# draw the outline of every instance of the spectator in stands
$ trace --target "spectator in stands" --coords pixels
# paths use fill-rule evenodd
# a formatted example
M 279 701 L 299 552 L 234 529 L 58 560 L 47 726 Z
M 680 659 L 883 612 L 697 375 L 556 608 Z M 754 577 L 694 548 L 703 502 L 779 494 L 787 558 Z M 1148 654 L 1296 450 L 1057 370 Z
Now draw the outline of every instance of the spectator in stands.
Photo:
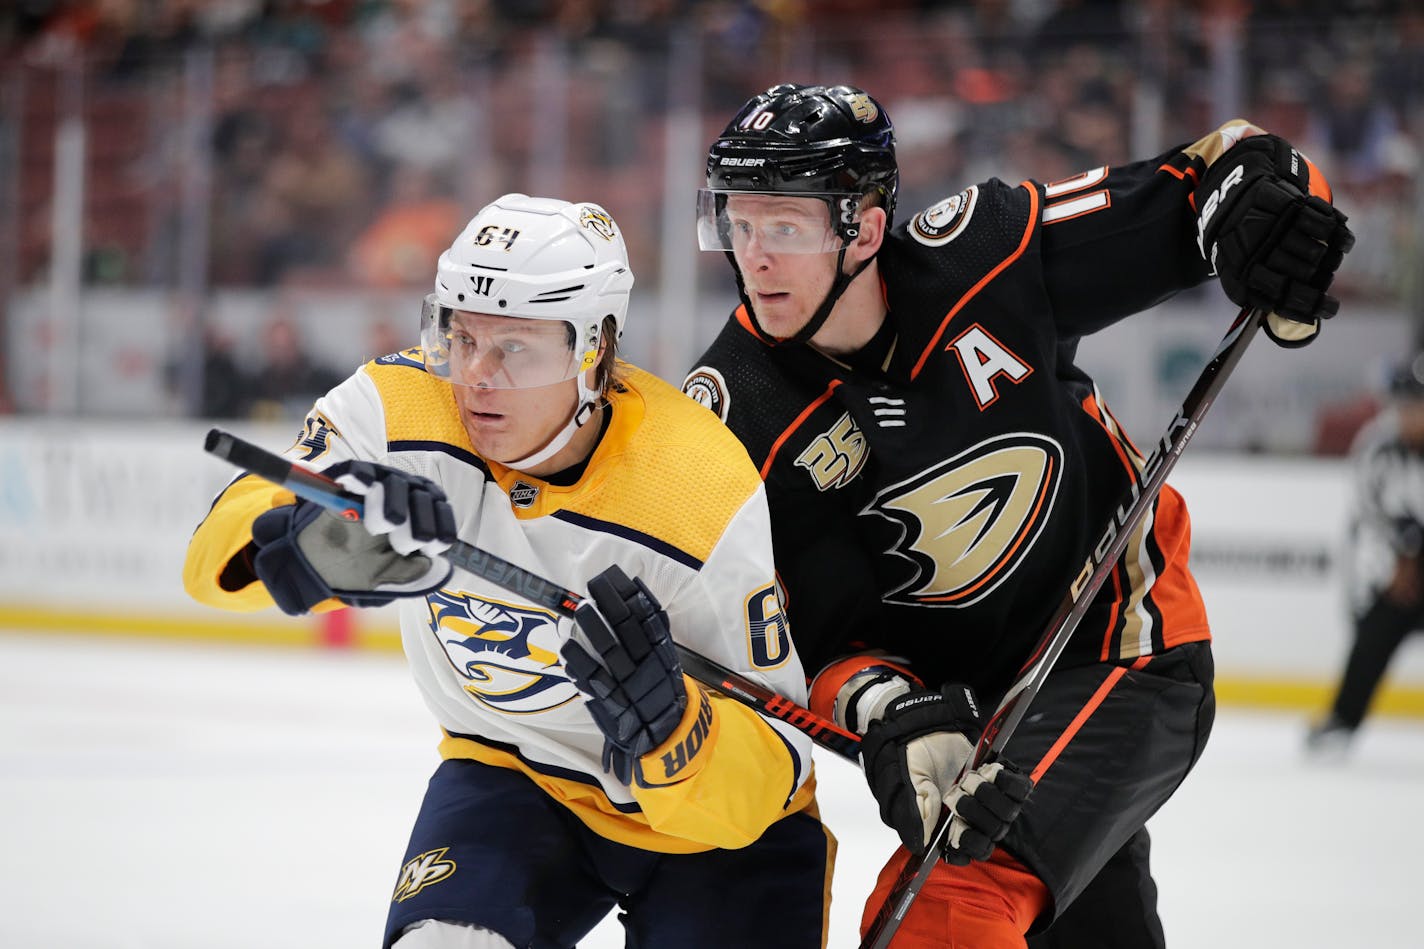
M 373 287 L 390 288 L 413 286 L 428 279 L 429 261 L 436 258 L 464 223 L 460 205 L 451 195 L 449 189 L 431 168 L 412 163 L 401 163 L 391 171 L 388 201 L 372 222 L 355 241 L 348 263 L 351 273 L 362 283 Z
M 345 375 L 323 364 L 305 348 L 290 313 L 283 307 L 272 318 L 265 328 L 263 340 L 264 360 L 254 376 L 252 385 L 254 398 L 251 413 L 254 417 L 270 419 L 299 418 L 310 406 L 316 398 L 339 383 Z
M 240 418 L 249 414 L 253 393 L 252 379 L 239 363 L 234 354 L 233 342 L 230 336 L 215 327 L 210 327 L 204 335 L 205 348 L 198 414 L 204 418 Z

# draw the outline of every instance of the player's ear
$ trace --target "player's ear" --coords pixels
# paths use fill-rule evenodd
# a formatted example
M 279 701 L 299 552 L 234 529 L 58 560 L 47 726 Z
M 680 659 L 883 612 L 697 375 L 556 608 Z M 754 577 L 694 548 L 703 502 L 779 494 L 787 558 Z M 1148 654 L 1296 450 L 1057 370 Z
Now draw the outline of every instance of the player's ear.
M 852 260 L 857 264 L 875 255 L 882 245 L 887 227 L 887 215 L 884 208 L 875 205 L 863 206 L 860 213 L 858 234 L 847 249 L 847 259 Z

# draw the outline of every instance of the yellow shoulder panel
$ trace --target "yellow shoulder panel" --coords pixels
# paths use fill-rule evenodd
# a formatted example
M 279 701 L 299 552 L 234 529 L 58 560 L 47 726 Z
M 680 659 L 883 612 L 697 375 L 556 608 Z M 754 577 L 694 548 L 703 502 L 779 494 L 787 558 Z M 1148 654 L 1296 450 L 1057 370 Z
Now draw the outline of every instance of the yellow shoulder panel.
M 375 384 L 384 406 L 387 442 L 412 441 L 436 441 L 473 451 L 459 415 L 450 383 L 431 375 L 423 369 L 421 350 L 417 348 L 404 351 L 396 356 L 370 361 L 364 368 Z
M 552 486 L 545 491 L 549 505 L 542 513 L 561 508 L 650 535 L 704 561 L 727 528 L 728 522 L 762 483 L 744 447 L 716 416 L 671 385 L 636 367 L 628 366 L 625 386 L 612 395 L 613 420 L 579 484 L 565 490 Z

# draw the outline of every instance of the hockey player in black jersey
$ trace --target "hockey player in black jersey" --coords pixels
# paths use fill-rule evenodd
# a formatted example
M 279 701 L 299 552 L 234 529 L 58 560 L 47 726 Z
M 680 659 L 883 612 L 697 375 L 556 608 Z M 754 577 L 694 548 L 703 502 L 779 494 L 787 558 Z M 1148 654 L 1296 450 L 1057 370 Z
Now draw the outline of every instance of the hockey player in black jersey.
M 1319 172 L 1284 140 L 1239 120 L 1162 156 L 1050 183 L 985 181 L 899 219 L 893 128 L 882 106 L 860 89 L 783 84 L 749 100 L 711 147 L 698 213 L 699 246 L 728 253 L 743 302 L 687 378 L 683 389 L 722 417 L 748 448 L 770 495 L 777 567 L 795 637 L 813 681 L 812 708 L 863 735 L 862 761 L 883 818 L 903 839 L 865 907 L 867 925 L 911 851 L 922 852 L 943 801 L 956 812 L 949 849 L 903 921 L 894 946 L 1024 946 L 1159 946 L 1164 944 L 1148 862 L 1147 820 L 1171 795 L 1200 755 L 1213 721 L 1212 662 L 1206 613 L 1188 568 L 1189 524 L 1181 496 L 1166 486 L 997 760 L 953 786 L 986 714 L 1005 693 L 1143 462 L 1090 378 L 1072 363 L 1077 340 L 1216 274 L 1233 302 L 1269 310 L 1266 333 L 1286 347 L 1307 344 L 1339 307 L 1327 289 L 1353 239 Z

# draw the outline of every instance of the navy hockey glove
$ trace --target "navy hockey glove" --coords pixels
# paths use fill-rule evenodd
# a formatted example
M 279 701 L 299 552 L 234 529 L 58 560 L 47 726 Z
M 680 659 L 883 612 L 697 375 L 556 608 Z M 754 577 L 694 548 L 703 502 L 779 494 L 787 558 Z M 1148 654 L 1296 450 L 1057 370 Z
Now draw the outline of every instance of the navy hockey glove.
M 944 859 L 961 865 L 988 858 L 1016 818 L 1033 784 L 1030 779 L 1011 765 L 994 761 L 966 775 L 963 784 L 954 783 L 972 755 L 980 726 L 977 702 L 969 686 L 950 684 L 939 690 L 913 690 L 890 701 L 881 716 L 869 724 L 862 739 L 861 754 L 866 778 L 880 807 L 882 821 L 897 831 L 907 850 L 922 855 L 944 806 L 955 812 Z
M 1239 141 L 1208 168 L 1193 198 L 1198 212 L 1198 246 L 1218 277 L 1227 296 L 1236 304 L 1264 309 L 1269 314 L 1264 324 L 1268 335 L 1279 345 L 1293 347 L 1305 345 L 1319 333 L 1321 322 L 1338 312 L 1339 301 L 1327 293 L 1336 271 L 1356 240 L 1346 224 L 1347 216 L 1329 203 L 1329 187 L 1310 163 L 1285 140 L 1270 134 L 1258 134 Z
M 570 638 L 562 649 L 566 672 L 586 697 L 590 713 L 605 736 L 604 764 L 623 784 L 633 783 L 638 760 L 670 739 L 683 723 L 689 695 L 664 610 L 641 579 L 630 579 L 616 564 L 594 577 L 587 585 L 596 610 L 581 610 L 574 616 L 592 651 Z M 686 762 L 668 761 L 664 778 L 673 781 Z
M 365 514 L 360 522 L 347 521 L 306 499 L 262 513 L 253 523 L 252 534 L 257 549 L 252 568 L 283 612 L 297 616 L 333 596 L 353 606 L 377 606 L 402 596 L 422 595 L 441 586 L 454 570 L 440 555 L 456 540 L 455 517 L 442 489 L 432 481 L 382 465 L 358 461 L 338 463 L 324 471 L 350 492 L 364 496 Z

